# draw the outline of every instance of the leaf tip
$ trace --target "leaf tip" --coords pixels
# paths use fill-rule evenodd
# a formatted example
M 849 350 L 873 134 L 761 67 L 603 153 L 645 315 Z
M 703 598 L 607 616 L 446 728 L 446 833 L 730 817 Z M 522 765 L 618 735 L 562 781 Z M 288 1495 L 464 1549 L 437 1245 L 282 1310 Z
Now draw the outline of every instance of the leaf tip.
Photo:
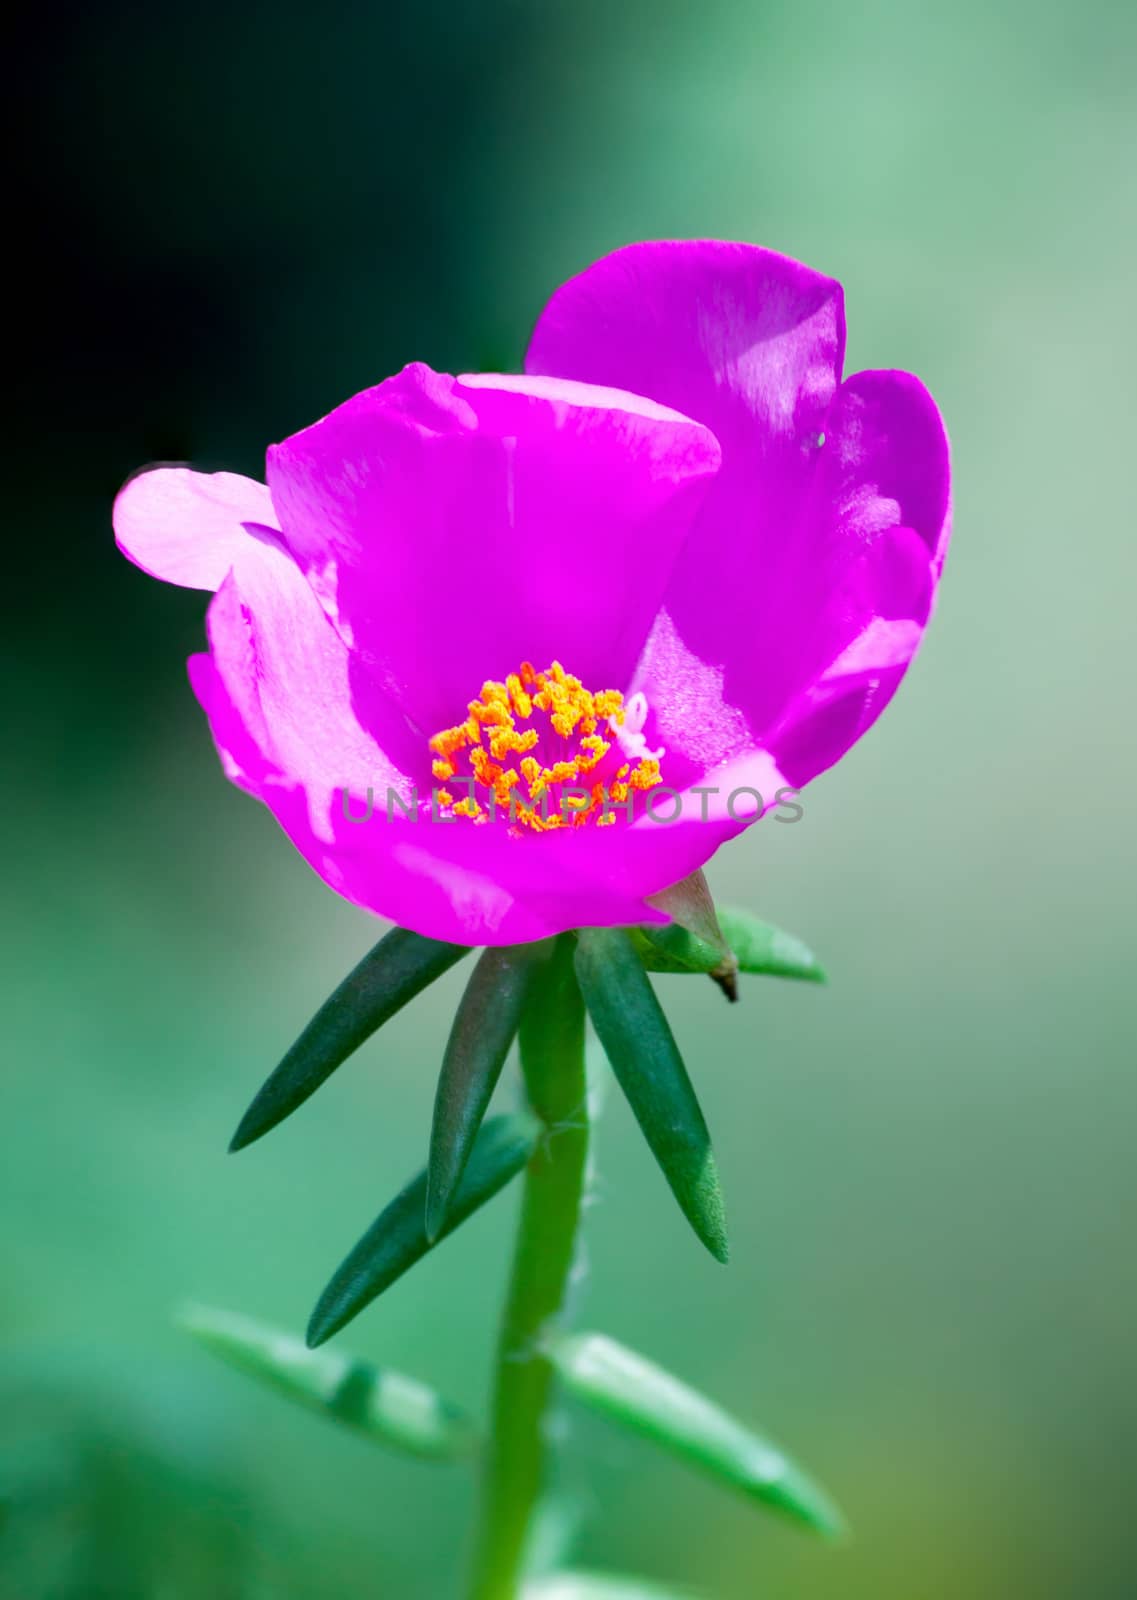
M 280 1116 L 267 1111 L 262 1105 L 262 1093 L 258 1092 L 244 1113 L 228 1145 L 228 1153 L 237 1153 L 251 1145 L 268 1132 L 281 1120 Z
M 738 983 L 738 970 L 736 966 L 712 971 L 709 975 L 719 988 L 730 1003 L 737 1003 L 740 997 Z
M 725 1206 L 717 1164 L 709 1147 L 705 1154 L 699 1185 L 690 1204 L 683 1207 L 698 1237 L 716 1261 L 724 1265 L 728 1263 L 729 1247 Z
M 317 1305 L 310 1318 L 305 1333 L 306 1348 L 314 1350 L 324 1344 L 338 1329 L 338 1324 L 330 1308 L 321 1300 Z
M 794 1516 L 811 1531 L 832 1545 L 840 1545 L 849 1541 L 852 1535 L 850 1524 L 840 1509 L 827 1493 L 812 1480 L 800 1474 L 791 1488 L 778 1497 L 783 1508 Z
M 718 1263 L 725 1265 L 729 1262 L 729 1244 L 724 1213 L 721 1204 L 721 1197 L 716 1195 L 709 1203 L 705 1202 L 702 1207 L 685 1208 L 687 1219 L 700 1242 Z
M 449 1202 L 449 1194 L 440 1193 L 436 1188 L 428 1188 L 425 1212 L 424 1228 L 427 1245 L 433 1247 L 438 1241 L 444 1229 Z
M 819 1521 L 815 1524 L 820 1535 L 830 1544 L 838 1546 L 851 1542 L 853 1537 L 851 1525 L 835 1505 L 829 1505 L 827 1520 Z
M 174 1307 L 171 1314 L 171 1321 L 176 1328 L 195 1337 L 201 1337 L 211 1326 L 215 1315 L 208 1307 L 193 1301 L 183 1301 Z

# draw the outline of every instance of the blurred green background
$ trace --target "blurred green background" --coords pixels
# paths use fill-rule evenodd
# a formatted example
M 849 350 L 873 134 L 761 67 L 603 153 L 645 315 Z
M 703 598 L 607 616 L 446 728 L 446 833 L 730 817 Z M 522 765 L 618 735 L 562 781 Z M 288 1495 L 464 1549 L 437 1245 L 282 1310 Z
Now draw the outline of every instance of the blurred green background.
M 14 113 L 8 339 L 27 360 L 10 380 L 6 613 L 9 761 L 0 1411 L 0 1593 L 4 1600 L 239 1600 L 316 1597 L 452 1600 L 468 1545 L 474 1495 L 462 1470 L 408 1466 L 289 1408 L 211 1363 L 170 1327 L 171 1308 L 189 1294 L 299 1328 L 331 1266 L 422 1157 L 446 1014 L 461 978 L 397 1019 L 298 1116 L 239 1160 L 223 1154 L 235 1120 L 265 1072 L 377 931 L 309 874 L 263 811 L 224 782 L 183 672 L 202 636 L 203 596 L 154 584 L 113 554 L 108 503 L 123 476 L 152 458 L 259 473 L 263 447 L 415 357 L 447 370 L 519 366 L 530 324 L 554 285 L 609 248 L 637 237 L 710 234 L 768 243 L 845 281 L 851 367 L 904 365 L 930 383 L 954 436 L 957 532 L 936 623 L 911 678 L 877 730 L 808 793 L 802 826 L 760 829 L 712 865 L 714 886 L 805 936 L 832 971 L 827 992 L 753 979 L 734 1010 L 703 980 L 659 979 L 715 1134 L 731 1212 L 733 1263 L 718 1269 L 690 1238 L 618 1095 L 603 1120 L 582 1320 L 644 1349 L 780 1438 L 837 1492 L 857 1531 L 847 1549 L 824 1549 L 583 1416 L 574 1419 L 567 1480 L 583 1503 L 582 1560 L 702 1585 L 710 1596 L 855 1600 L 1120 1600 L 1137 1592 L 1137 1275 L 1134 1270 L 1134 457 L 1137 11 L 1119 4 L 776 0 L 381 5 L 136 7 L 113 1 L 90 10 L 45 8 L 18 23 L 7 94 Z M 481 1408 L 517 1192 L 507 1194 L 368 1313 L 344 1342 Z

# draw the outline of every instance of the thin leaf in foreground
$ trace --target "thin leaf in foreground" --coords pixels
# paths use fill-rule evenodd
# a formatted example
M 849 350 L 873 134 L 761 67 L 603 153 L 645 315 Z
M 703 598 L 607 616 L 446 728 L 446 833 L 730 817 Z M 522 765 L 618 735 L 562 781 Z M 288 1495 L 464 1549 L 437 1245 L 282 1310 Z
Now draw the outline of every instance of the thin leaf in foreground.
M 244 1115 L 231 1142 L 230 1151 L 240 1151 L 272 1129 L 308 1099 L 351 1054 L 413 998 L 470 952 L 467 947 L 424 938 L 401 928 L 394 928 L 370 951 L 328 999 L 260 1089 Z
M 587 1572 L 562 1572 L 526 1583 L 521 1600 L 701 1600 L 693 1591 L 660 1586 L 651 1580 Z
M 267 1384 L 299 1404 L 382 1443 L 424 1458 L 446 1461 L 468 1456 L 478 1443 L 473 1421 L 427 1386 L 414 1379 L 334 1351 L 312 1351 L 293 1335 L 226 1310 L 193 1306 L 181 1313 L 177 1320 L 186 1331 L 225 1362 Z
M 776 1508 L 831 1539 L 845 1533 L 845 1519 L 824 1491 L 775 1446 L 728 1414 L 725 1410 L 666 1371 L 608 1337 L 596 1333 L 553 1338 L 546 1351 L 565 1384 L 577 1398 L 749 1496 Z
M 725 1211 L 708 1130 L 685 1067 L 665 1017 L 630 938 L 623 929 L 595 928 L 580 930 L 575 960 L 577 977 L 590 1017 L 617 1079 L 680 1206 L 700 1239 L 719 1262 L 727 1259 Z
M 350 1252 L 322 1292 L 307 1328 L 307 1344 L 314 1348 L 329 1339 L 432 1249 L 425 1227 L 426 1173 L 424 1169 L 396 1196 Z M 521 1113 L 493 1118 L 479 1129 L 465 1172 L 439 1235 L 439 1242 L 502 1189 L 526 1165 L 537 1145 L 541 1125 L 529 1115 Z
M 531 952 L 506 948 L 489 948 L 481 954 L 461 999 L 451 1029 L 437 1085 L 427 1171 L 426 1234 L 429 1241 L 437 1240 L 510 1048 L 516 1036 L 534 962 Z

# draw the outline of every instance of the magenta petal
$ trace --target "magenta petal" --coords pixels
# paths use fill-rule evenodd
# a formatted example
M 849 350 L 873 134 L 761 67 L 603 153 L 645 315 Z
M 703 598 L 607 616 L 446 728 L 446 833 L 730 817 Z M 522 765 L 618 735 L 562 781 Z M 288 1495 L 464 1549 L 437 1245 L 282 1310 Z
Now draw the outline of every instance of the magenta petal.
M 514 837 L 503 827 L 426 822 L 392 826 L 377 820 L 354 829 L 357 834 L 373 833 L 368 855 L 356 857 L 354 881 L 358 886 L 378 885 L 382 865 L 381 897 L 367 893 L 351 897 L 424 935 L 472 944 L 496 945 L 531 941 L 582 926 L 615 926 L 668 920 L 643 902 L 642 894 L 619 868 L 622 851 L 597 848 L 607 830 L 585 829 L 533 837 Z
M 117 545 L 130 560 L 151 575 L 177 585 L 214 591 L 220 586 L 244 537 L 244 524 L 254 524 L 275 529 L 277 524 L 268 487 L 239 475 L 223 472 L 210 474 L 183 467 L 160 467 L 143 472 L 126 483 L 117 496 L 112 514 Z
M 640 397 L 547 380 L 485 377 L 455 380 L 417 366 L 365 393 L 269 452 L 268 476 L 284 535 L 345 640 L 426 734 L 460 720 L 486 677 L 502 678 L 527 658 L 542 667 L 557 659 L 597 689 L 626 683 L 680 549 L 719 465 L 720 449 L 708 429 Z
M 648 242 L 624 247 L 598 261 L 554 293 L 537 323 L 526 357 L 526 370 L 604 384 L 644 395 L 709 425 L 722 443 L 726 458 L 740 441 L 749 454 L 768 455 L 800 444 L 821 422 L 840 376 L 845 336 L 842 291 L 838 283 L 785 256 L 749 244 L 704 240 Z
M 803 613 L 813 621 L 801 634 L 798 655 L 800 679 L 766 740 L 793 783 L 803 784 L 831 765 L 871 726 L 890 700 L 918 648 L 931 612 L 950 532 L 950 467 L 948 438 L 934 401 L 919 380 L 906 372 L 870 371 L 855 375 L 843 384 L 827 421 L 825 446 L 821 449 L 815 515 L 823 583 L 813 588 L 802 574 Z
M 625 831 L 611 830 L 620 849 L 622 874 L 630 890 L 649 895 L 678 882 L 706 864 L 723 843 L 737 836 L 775 805 L 779 791 L 789 783 L 768 751 L 751 750 L 697 775 L 697 783 L 686 788 L 669 768 L 665 782 L 673 797 L 660 788 L 651 797 L 657 820 L 646 811 Z
M 839 380 L 844 347 L 843 301 L 839 284 L 795 262 L 759 247 L 713 241 L 637 244 L 606 257 L 555 293 L 533 332 L 527 368 L 634 388 L 711 426 L 723 447 L 723 463 L 693 534 L 676 565 L 664 602 L 672 631 L 689 659 L 717 680 L 717 712 L 702 694 L 701 760 L 719 762 L 737 752 L 730 707 L 752 732 L 772 722 L 793 687 L 792 656 L 804 609 L 796 589 L 810 558 L 810 528 L 802 522 L 815 474 L 817 446 Z
M 186 665 L 191 687 L 209 722 L 225 774 L 230 781 L 258 798 L 271 771 L 259 745 L 241 720 L 211 655 L 201 652 L 190 657 Z
M 834 763 L 868 730 L 891 698 L 921 642 L 934 597 L 935 574 L 924 542 L 910 528 L 889 529 L 864 555 L 848 582 L 863 612 L 874 612 L 843 649 L 788 705 L 777 726 L 769 731 L 765 741 L 790 783 L 801 787 Z
M 937 407 L 925 386 L 911 373 L 893 370 L 865 370 L 850 377 L 842 385 L 826 424 L 826 480 L 841 508 L 847 531 L 865 540 L 881 527 L 903 525 L 917 532 L 931 553 L 937 575 L 941 571 L 950 534 L 950 462 L 948 437 Z
M 655 914 L 604 863 L 581 835 L 567 841 L 570 849 L 544 850 L 541 839 L 514 836 L 505 828 L 429 818 L 429 752 L 395 704 L 366 681 L 289 554 L 266 538 L 248 541 L 209 609 L 210 657 L 192 657 L 190 680 L 207 715 L 228 776 L 264 801 L 312 867 L 338 894 L 420 933 L 472 944 L 526 941 L 594 921 L 618 923 L 651 920 Z M 417 788 L 424 803 L 413 820 L 403 812 Z
M 233 713 L 266 762 L 266 784 L 282 784 L 305 792 L 312 830 L 328 838 L 333 798 L 344 785 L 356 791 L 372 784 L 407 794 L 427 769 L 428 754 L 400 711 L 376 689 L 358 681 L 350 657 L 290 554 L 264 536 L 246 541 L 208 611 L 208 628 L 212 657 Z M 247 767 L 243 754 L 226 740 L 240 766 Z
M 765 625 L 740 643 L 760 666 L 752 694 L 737 704 L 739 678 L 728 662 L 705 661 L 683 635 L 700 638 L 677 585 L 654 628 L 635 680 L 658 712 L 651 736 L 669 749 L 668 776 L 690 782 L 699 769 L 758 748 L 769 752 L 788 781 L 800 786 L 830 766 L 871 726 L 889 701 L 921 641 L 931 610 L 950 522 L 948 443 L 939 414 L 923 386 L 909 374 L 865 373 L 846 381 L 832 406 L 808 491 L 790 522 L 795 536 L 754 579 L 756 591 L 767 589 L 781 600 L 775 613 L 766 594 L 756 595 L 754 611 Z
M 667 749 L 667 779 L 682 786 L 717 768 L 767 751 L 796 783 L 822 770 L 870 725 L 894 690 L 919 642 L 946 544 L 949 520 L 947 440 L 935 405 L 919 381 L 904 373 L 863 373 L 838 388 L 844 333 L 840 287 L 794 262 L 747 245 L 698 242 L 634 245 L 600 261 L 554 294 L 535 331 L 527 360 L 528 369 L 635 388 L 712 426 L 723 447 L 723 465 L 673 576 L 634 678 L 653 708 L 648 740 Z

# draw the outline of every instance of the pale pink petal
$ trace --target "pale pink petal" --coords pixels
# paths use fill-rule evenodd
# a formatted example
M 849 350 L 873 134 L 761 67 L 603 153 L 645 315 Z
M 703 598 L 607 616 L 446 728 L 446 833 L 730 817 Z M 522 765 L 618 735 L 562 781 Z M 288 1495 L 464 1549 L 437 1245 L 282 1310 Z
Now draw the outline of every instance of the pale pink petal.
M 221 586 L 249 524 L 275 529 L 278 525 L 267 486 L 233 473 L 202 473 L 186 467 L 158 467 L 147 470 L 127 482 L 117 496 L 112 514 L 117 545 L 129 559 L 150 575 L 180 586 L 214 591 Z

